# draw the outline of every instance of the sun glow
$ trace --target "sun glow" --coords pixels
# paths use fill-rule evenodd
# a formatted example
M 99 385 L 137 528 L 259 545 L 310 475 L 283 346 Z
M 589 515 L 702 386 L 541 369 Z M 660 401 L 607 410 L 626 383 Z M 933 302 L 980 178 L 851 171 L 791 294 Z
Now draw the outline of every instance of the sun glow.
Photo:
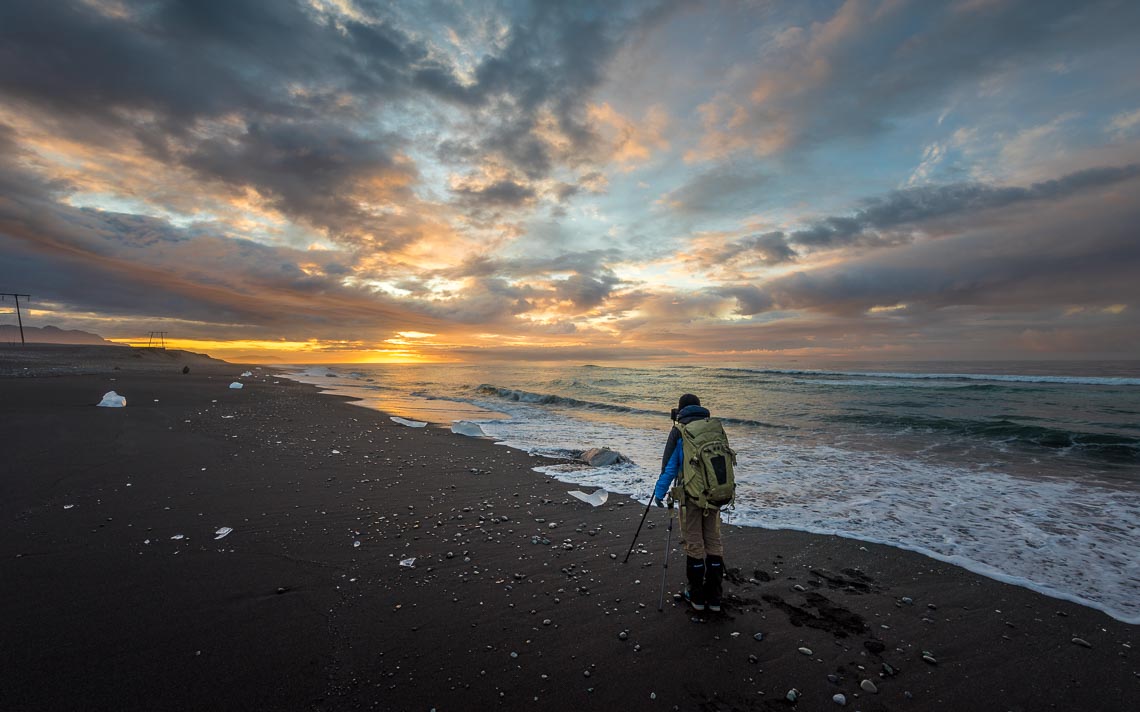
M 455 360 L 444 354 L 422 353 L 412 348 L 385 348 L 359 342 L 321 340 L 294 341 L 278 340 L 244 340 L 166 339 L 164 343 L 166 349 L 176 349 L 205 354 L 228 361 L 278 363 L 385 363 L 389 364 L 446 363 Z M 147 338 L 119 338 L 110 340 L 121 344 L 143 348 L 154 345 L 152 340 Z

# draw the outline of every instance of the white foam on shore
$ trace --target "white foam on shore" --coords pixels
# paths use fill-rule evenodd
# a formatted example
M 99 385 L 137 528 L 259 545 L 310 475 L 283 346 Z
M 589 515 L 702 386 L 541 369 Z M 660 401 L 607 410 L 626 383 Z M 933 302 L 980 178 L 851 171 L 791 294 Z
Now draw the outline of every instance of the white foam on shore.
M 730 520 L 735 524 L 840 536 L 914 551 L 991 578 L 1098 609 L 1126 623 L 1140 624 L 1140 562 L 1135 555 L 1135 542 L 1140 539 L 1140 491 L 1100 487 L 1071 481 L 1021 478 L 983 468 L 969 469 L 928 464 L 914 457 L 772 441 L 761 443 L 734 443 L 740 457 L 737 503 Z M 536 447 L 533 442 L 550 442 L 552 433 L 594 444 L 606 433 L 610 442 L 640 464 L 603 468 L 551 465 L 535 468 L 564 482 L 631 494 L 646 503 L 657 473 L 639 463 L 659 463 L 664 434 L 588 424 L 557 428 L 550 424 L 484 422 L 483 429 L 507 445 L 539 454 L 557 455 L 570 443 Z

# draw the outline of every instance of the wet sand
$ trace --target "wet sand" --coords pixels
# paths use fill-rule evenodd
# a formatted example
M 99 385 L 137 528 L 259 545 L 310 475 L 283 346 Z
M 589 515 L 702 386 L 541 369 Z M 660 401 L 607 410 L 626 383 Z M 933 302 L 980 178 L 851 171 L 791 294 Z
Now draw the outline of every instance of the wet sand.
M 5 710 L 455 710 L 492 709 L 831 710 L 843 693 L 847 708 L 862 710 L 1125 710 L 1140 700 L 1139 630 L 1094 610 L 992 580 L 910 552 L 833 537 L 726 526 L 726 602 L 722 614 L 694 615 L 668 596 L 658 613 L 667 517 L 654 507 L 628 565 L 621 563 L 645 507 L 622 495 L 595 509 L 566 495 L 574 487 L 531 471 L 538 461 L 524 453 L 436 428 L 405 428 L 384 415 L 261 371 L 237 380 L 246 367 L 169 354 L 98 356 L 64 369 L 70 352 L 41 362 L 38 377 L 0 377 L 3 455 L 0 459 L 0 709 Z M 682 588 L 684 562 L 673 531 L 668 592 Z M 12 347 L 0 349 L 0 366 L 7 374 L 25 373 Z M 93 407 L 112 388 L 129 399 L 126 409 Z

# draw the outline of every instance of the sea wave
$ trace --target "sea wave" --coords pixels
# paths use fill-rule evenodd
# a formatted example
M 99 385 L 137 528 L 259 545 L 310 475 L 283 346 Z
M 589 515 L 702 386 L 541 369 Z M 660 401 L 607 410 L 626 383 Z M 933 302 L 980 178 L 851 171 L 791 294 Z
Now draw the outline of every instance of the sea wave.
M 726 378 L 739 378 L 739 374 L 839 377 L 857 377 L 877 379 L 901 379 L 919 381 L 940 381 L 944 380 L 973 381 L 986 381 L 1004 383 L 1040 383 L 1108 386 L 1140 386 L 1140 378 L 1043 375 L 983 374 L 963 373 L 929 373 L 850 371 L 805 369 L 720 369 L 726 373 L 713 377 Z M 860 382 L 870 386 L 872 382 Z
M 1020 423 L 1005 419 L 995 420 L 977 420 L 884 414 L 840 414 L 827 417 L 829 421 L 896 429 L 937 431 L 1002 442 L 1060 450 L 1073 448 L 1090 457 L 1116 462 L 1140 461 L 1140 438 L 1104 433 L 1075 431 Z
M 662 411 L 635 408 L 616 404 L 585 400 L 549 393 L 536 393 L 518 389 L 501 387 L 490 384 L 482 384 L 474 390 L 481 395 L 490 396 L 513 402 L 538 405 L 551 405 L 570 408 L 619 413 L 657 416 L 661 415 Z M 729 424 L 771 428 L 785 428 L 786 426 L 756 420 L 717 416 L 724 423 Z

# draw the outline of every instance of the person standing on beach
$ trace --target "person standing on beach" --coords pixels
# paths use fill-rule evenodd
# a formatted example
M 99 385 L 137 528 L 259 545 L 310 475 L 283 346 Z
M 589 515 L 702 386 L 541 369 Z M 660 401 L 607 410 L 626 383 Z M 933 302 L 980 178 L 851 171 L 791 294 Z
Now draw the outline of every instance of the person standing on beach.
M 688 588 L 684 595 L 694 610 L 720 611 L 724 566 L 719 507 L 731 501 L 734 484 L 732 476 L 735 455 L 728 447 L 727 438 L 719 421 L 712 418 L 709 410 L 701 406 L 699 398 L 691 393 L 680 396 L 677 409 L 673 413 L 674 426 L 669 433 L 662 460 L 662 471 L 654 491 L 654 502 L 661 508 L 668 492 L 670 497 L 669 508 L 676 499 L 680 506 L 681 539 L 686 556 L 686 572 Z M 725 499 L 709 499 L 705 494 L 695 495 L 686 476 L 686 455 L 690 458 L 689 467 L 701 467 L 710 440 L 715 472 L 713 484 L 719 479 L 722 491 L 727 485 L 729 496 Z M 698 442 L 703 444 L 699 452 L 684 453 L 686 448 L 695 449 Z M 678 485 L 669 490 L 676 479 Z M 719 490 L 716 497 L 724 494 Z

